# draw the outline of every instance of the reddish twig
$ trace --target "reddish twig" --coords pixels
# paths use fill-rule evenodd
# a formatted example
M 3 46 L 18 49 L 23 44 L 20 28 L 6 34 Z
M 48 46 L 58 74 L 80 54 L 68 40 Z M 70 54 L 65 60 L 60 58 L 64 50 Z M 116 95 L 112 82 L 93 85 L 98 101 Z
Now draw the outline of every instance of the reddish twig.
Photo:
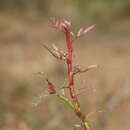
M 85 28 L 81 28 L 76 35 L 71 31 L 71 22 L 64 19 L 58 20 L 54 17 L 50 19 L 50 21 L 53 27 L 62 32 L 65 34 L 67 50 L 67 53 L 65 53 L 61 51 L 55 46 L 53 47 L 54 51 L 53 51 L 50 49 L 45 45 L 44 46 L 54 57 L 60 60 L 64 60 L 66 62 L 68 75 L 68 80 L 69 84 L 67 86 L 61 87 L 60 88 L 60 89 L 69 88 L 70 98 L 65 97 L 65 96 L 66 95 L 57 93 L 56 88 L 47 78 L 46 80 L 48 84 L 48 92 L 51 94 L 55 94 L 61 99 L 67 103 L 74 111 L 77 116 L 80 120 L 81 122 L 80 129 L 83 130 L 90 130 L 90 128 L 85 116 L 81 111 L 80 106 L 80 104 L 78 100 L 78 95 L 80 94 L 76 94 L 74 83 L 74 75 L 78 73 L 82 73 L 92 69 L 96 67 L 96 65 L 89 66 L 88 68 L 84 69 L 79 68 L 79 66 L 75 67 L 73 67 L 73 56 L 72 58 L 73 52 L 73 44 L 74 40 L 88 32 L 92 30 L 95 26 L 95 25 L 90 26 Z

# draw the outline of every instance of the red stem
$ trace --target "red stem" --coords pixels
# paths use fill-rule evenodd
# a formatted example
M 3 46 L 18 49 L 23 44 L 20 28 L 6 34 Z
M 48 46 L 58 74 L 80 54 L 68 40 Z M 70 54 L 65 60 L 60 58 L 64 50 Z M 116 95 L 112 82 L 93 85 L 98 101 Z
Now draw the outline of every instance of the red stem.
M 66 61 L 67 65 L 68 73 L 69 81 L 69 85 L 70 95 L 73 100 L 76 112 L 79 112 L 80 110 L 80 105 L 77 98 L 74 87 L 74 80 L 72 66 L 72 59 L 73 61 L 72 56 L 73 50 L 71 36 L 70 38 L 70 33 L 67 29 L 65 35 L 66 33 L 66 41 L 68 52 L 68 56 Z

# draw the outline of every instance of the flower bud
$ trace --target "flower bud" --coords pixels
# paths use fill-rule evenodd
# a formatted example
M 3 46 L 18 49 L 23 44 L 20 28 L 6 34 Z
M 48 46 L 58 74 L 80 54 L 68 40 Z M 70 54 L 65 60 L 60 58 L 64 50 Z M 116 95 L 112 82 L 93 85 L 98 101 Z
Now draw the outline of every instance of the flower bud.
M 54 85 L 47 79 L 46 80 L 48 84 L 48 90 L 49 94 L 56 94 L 56 90 Z

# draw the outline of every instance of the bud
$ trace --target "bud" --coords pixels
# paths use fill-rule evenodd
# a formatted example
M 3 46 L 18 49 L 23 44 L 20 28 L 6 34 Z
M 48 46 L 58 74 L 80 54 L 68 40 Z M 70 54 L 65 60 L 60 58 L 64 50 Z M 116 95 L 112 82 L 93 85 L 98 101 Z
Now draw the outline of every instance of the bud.
M 64 32 L 69 31 L 71 26 L 71 22 L 67 20 L 63 19 L 59 20 L 54 17 L 50 18 L 50 23 L 51 23 L 53 27 L 62 32 Z
M 56 90 L 54 85 L 47 79 L 46 80 L 48 84 L 48 90 L 49 94 L 56 94 Z
M 95 25 L 91 25 L 91 26 L 84 28 L 80 28 L 77 34 L 77 37 L 79 37 L 90 31 L 94 28 L 95 28 Z
M 70 30 L 71 22 L 67 20 L 63 19 L 62 18 L 61 23 L 62 25 L 65 29 Z

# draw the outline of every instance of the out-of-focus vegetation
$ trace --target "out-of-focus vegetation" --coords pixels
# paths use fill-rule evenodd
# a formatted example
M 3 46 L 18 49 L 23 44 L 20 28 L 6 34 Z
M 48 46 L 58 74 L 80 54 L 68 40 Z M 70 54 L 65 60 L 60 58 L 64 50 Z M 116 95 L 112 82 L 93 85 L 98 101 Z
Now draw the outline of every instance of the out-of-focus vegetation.
M 50 47 L 53 42 L 65 50 L 64 43 L 62 34 L 55 33 L 49 25 L 48 22 L 50 16 L 63 17 L 70 19 L 74 24 L 72 25 L 76 26 L 76 30 L 85 25 L 96 24 L 96 29 L 80 40 L 78 40 L 74 45 L 74 59 L 75 65 L 79 64 L 84 67 L 93 64 L 98 64 L 99 68 L 95 70 L 76 78 L 76 87 L 79 85 L 87 87 L 86 91 L 79 97 L 82 103 L 82 108 L 85 113 L 90 115 L 89 120 L 92 125 L 95 129 L 93 130 L 130 130 L 130 123 L 129 125 L 130 118 L 130 75 L 130 17 L 130 0 L 0 0 L 0 129 L 3 130 L 71 130 L 73 124 L 76 124 L 77 120 L 71 110 L 66 105 L 55 98 L 45 96 L 46 94 L 46 84 L 44 81 L 44 77 L 39 76 L 35 73 L 42 71 L 49 77 L 49 79 L 59 86 L 64 82 L 66 73 L 64 68 L 64 64 L 59 63 L 42 48 L 42 43 L 47 43 Z M 35 105 L 40 102 L 38 106 Z
M 22 16 L 26 16 L 30 18 L 31 19 L 36 20 L 36 16 L 38 21 L 40 19 L 43 18 L 47 18 L 51 16 L 65 17 L 69 19 L 72 19 L 77 22 L 75 23 L 84 24 L 82 25 L 86 24 L 86 20 L 89 24 L 91 23 L 95 23 L 101 26 L 101 30 L 105 31 L 107 30 L 111 30 L 111 27 L 117 26 L 117 28 L 120 27 L 120 23 L 125 22 L 122 24 L 128 24 L 128 23 L 130 20 L 130 1 L 128 0 L 61 0 L 34 0 L 1 0 L 0 3 L 0 10 L 5 12 L 5 11 L 10 13 L 11 11 L 13 14 L 20 14 L 21 18 Z
M 46 15 L 61 15 L 65 14 L 70 16 L 73 15 L 76 17 L 83 18 L 83 19 L 87 17 L 88 17 L 100 22 L 104 20 L 118 20 L 122 18 L 122 17 L 125 18 L 130 16 L 130 1 L 128 0 L 61 0 L 38 0 L 1 0 L 0 3 L 0 9 L 8 11 L 7 10 L 11 11 L 12 10 L 16 10 L 22 13 L 25 12 L 32 11 L 32 13 L 34 12 L 38 14 L 40 13 Z M 60 10 L 62 11 L 59 11 Z

